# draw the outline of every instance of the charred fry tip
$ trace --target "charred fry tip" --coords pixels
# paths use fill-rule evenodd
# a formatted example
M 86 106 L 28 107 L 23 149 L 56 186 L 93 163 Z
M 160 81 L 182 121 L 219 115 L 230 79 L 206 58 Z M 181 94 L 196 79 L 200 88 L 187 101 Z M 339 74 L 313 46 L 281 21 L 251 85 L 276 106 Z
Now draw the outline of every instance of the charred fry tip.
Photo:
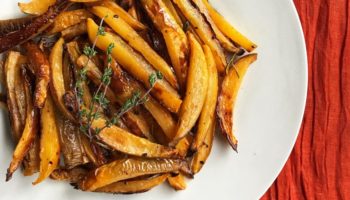
M 6 178 L 5 180 L 7 183 L 10 179 L 11 180 L 13 173 L 9 171 L 11 170 L 8 169 L 6 174 Z
M 79 190 L 79 186 L 78 183 L 70 183 L 70 184 L 73 188 L 74 189 Z
M 237 142 L 235 143 L 231 140 L 232 139 L 228 137 L 228 140 L 230 145 L 235 152 L 238 153 L 238 143 Z

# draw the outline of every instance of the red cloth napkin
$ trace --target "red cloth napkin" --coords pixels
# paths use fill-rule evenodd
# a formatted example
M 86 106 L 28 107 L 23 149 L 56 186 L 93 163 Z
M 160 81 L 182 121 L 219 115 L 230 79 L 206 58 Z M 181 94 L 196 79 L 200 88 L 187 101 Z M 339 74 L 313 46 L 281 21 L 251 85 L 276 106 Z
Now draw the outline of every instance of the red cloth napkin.
M 283 170 L 272 186 L 262 198 L 262 200 L 315 199 L 327 200 L 344 199 L 350 199 L 350 13 L 350 0 L 294 0 L 302 22 L 307 46 L 309 65 L 309 81 L 307 103 L 304 119 L 297 142 L 291 155 Z

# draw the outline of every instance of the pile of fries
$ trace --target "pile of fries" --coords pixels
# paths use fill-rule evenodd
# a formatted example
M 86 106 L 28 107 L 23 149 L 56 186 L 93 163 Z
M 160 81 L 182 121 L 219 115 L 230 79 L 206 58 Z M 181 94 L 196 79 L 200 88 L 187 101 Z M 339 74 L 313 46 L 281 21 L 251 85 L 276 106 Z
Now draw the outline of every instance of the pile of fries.
M 217 122 L 229 144 L 237 151 L 237 140 L 233 132 L 233 109 L 239 88 L 249 65 L 257 59 L 257 54 L 250 54 L 257 46 L 231 26 L 211 5 L 207 0 L 34 0 L 28 3 L 19 3 L 19 9 L 28 16 L 18 19 L 0 21 L 0 51 L 4 56 L 2 79 L 7 91 L 6 95 L 13 136 L 16 146 L 5 180 L 10 180 L 13 173 L 22 166 L 25 177 L 40 172 L 33 184 L 37 184 L 49 177 L 56 180 L 68 181 L 83 191 L 114 193 L 135 193 L 144 192 L 166 181 L 176 190 L 186 189 L 185 177 L 191 178 L 202 169 L 211 151 Z

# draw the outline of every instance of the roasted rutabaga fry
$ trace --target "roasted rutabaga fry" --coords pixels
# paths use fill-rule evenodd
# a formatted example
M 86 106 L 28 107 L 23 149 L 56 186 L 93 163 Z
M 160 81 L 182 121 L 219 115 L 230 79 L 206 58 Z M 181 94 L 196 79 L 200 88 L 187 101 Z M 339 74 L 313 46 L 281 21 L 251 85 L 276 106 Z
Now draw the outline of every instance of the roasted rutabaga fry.
M 95 190 L 95 192 L 113 193 L 116 194 L 129 194 L 146 192 L 159 185 L 163 183 L 169 175 L 167 174 L 163 174 L 163 175 L 152 177 L 147 179 L 133 180 L 128 180 L 117 182 L 111 184 Z
M 113 1 L 109 0 L 103 0 L 96 3 L 96 5 L 98 5 L 103 6 L 108 8 L 121 18 L 127 23 L 135 30 L 138 31 L 145 30 L 147 27 L 133 17 L 127 12 L 117 4 Z
M 134 135 L 116 126 L 106 127 L 107 121 L 101 118 L 100 119 L 94 120 L 91 125 L 91 128 L 96 129 L 100 129 L 101 131 L 96 137 L 103 142 L 112 148 L 123 153 L 131 155 L 147 157 L 160 157 L 164 158 L 175 157 L 177 156 L 178 152 L 174 149 L 151 142 L 148 140 Z
M 145 89 L 136 81 L 131 77 L 126 74 L 114 60 L 111 64 L 111 68 L 113 69 L 113 72 L 111 80 L 111 87 L 113 91 L 118 97 L 124 101 L 132 97 L 133 94 L 138 91 L 143 95 L 146 93 Z M 160 126 L 166 135 L 168 140 L 172 140 L 174 136 L 174 132 L 176 125 L 176 123 L 172 116 L 170 112 L 162 107 L 153 97 L 149 97 L 147 101 L 143 105 L 150 113 Z
M 26 26 L 31 23 L 33 22 L 34 17 L 32 16 L 24 16 L 24 17 L 12 19 L 2 20 L 0 20 L 0 36 L 3 36 L 11 32 L 17 31 L 21 29 L 22 27 Z
M 66 9 L 69 4 L 68 4 L 66 0 L 57 0 L 57 3 L 53 6 L 51 6 L 47 12 L 33 19 L 33 22 L 25 26 L 18 30 L 14 31 L 2 36 L 0 36 L 0 53 L 1 53 L 14 47 L 25 42 L 26 41 L 36 36 L 45 30 L 46 30 L 46 28 L 50 26 L 52 22 L 59 13 Z
M 189 134 L 187 136 L 183 138 L 176 144 L 175 148 L 178 150 L 179 154 L 182 158 L 185 158 L 191 145 L 193 141 L 193 136 Z
M 170 175 L 167 180 L 168 180 L 169 185 L 176 190 L 185 190 L 187 186 L 186 181 L 184 176 L 180 173 L 181 174 Z
M 171 13 L 172 15 L 175 19 L 179 26 L 183 27 L 183 24 L 181 18 L 177 12 L 176 8 L 175 8 L 173 3 L 172 0 L 162 0 L 162 1 Z
M 50 89 L 51 87 L 52 96 L 61 112 L 65 115 L 64 116 L 73 121 L 74 121 L 74 118 L 65 106 L 63 99 L 63 95 L 66 93 L 65 88 L 63 74 L 63 51 L 64 39 L 60 38 L 56 43 L 52 49 L 50 56 L 51 78 L 51 82 Z
M 87 157 L 88 157 L 90 162 L 96 166 L 100 166 L 104 164 L 104 160 L 99 159 L 97 155 L 96 154 L 96 150 L 95 152 L 92 146 L 91 142 L 89 138 L 83 134 L 82 135 L 81 140 L 82 138 L 82 144 Z
M 220 31 L 214 22 L 211 18 L 209 13 L 203 1 L 208 1 L 206 0 L 192 0 L 192 2 L 196 5 L 198 9 L 202 14 L 211 27 L 216 37 L 222 46 L 222 47 L 228 51 L 235 53 L 239 51 L 239 49 Z
M 26 96 L 25 86 L 23 79 L 23 73 L 22 65 L 28 60 L 18 52 L 10 51 L 8 55 L 4 68 L 5 79 L 5 84 L 7 91 L 7 103 L 12 130 L 13 138 L 16 144 L 21 137 L 26 121 L 26 115 L 27 117 L 26 109 L 27 105 L 26 98 L 32 99 L 32 95 L 29 93 L 30 96 Z M 29 151 L 23 160 L 23 174 L 26 176 L 31 175 L 38 171 L 39 156 L 38 151 L 38 136 L 36 136 L 32 145 Z
M 138 33 L 121 18 L 117 16 L 114 12 L 107 8 L 99 6 L 96 6 L 90 9 L 93 13 L 101 18 L 104 18 L 104 21 L 134 49 L 144 56 L 145 59 L 157 70 L 161 72 L 166 80 L 175 88 L 179 87 L 178 86 L 177 80 L 171 68 L 162 57 L 159 56 L 148 44 Z
M 209 79 L 207 93 L 203 108 L 198 122 L 198 127 L 193 142 L 192 141 L 191 151 L 196 152 L 201 144 L 202 144 L 205 138 L 209 131 L 210 127 L 213 123 L 215 120 L 216 115 L 215 114 L 216 107 L 218 94 L 218 75 L 215 63 L 214 58 L 210 49 L 207 45 L 204 45 L 203 48 L 207 63 L 209 75 Z
M 33 184 L 35 185 L 41 182 L 47 178 L 51 174 L 53 170 L 55 170 L 58 164 L 60 155 L 59 130 L 56 123 L 55 110 L 51 96 L 48 97 L 42 110 L 41 111 L 41 125 L 40 148 L 40 169 L 39 176 Z
M 184 175 L 182 173 L 178 172 L 177 173 L 172 175 L 168 177 L 168 182 L 172 188 L 173 187 L 176 190 L 182 190 L 186 189 L 187 186 Z M 187 135 L 187 136 L 181 139 L 176 146 L 176 149 L 179 151 L 179 155 L 184 158 L 185 158 L 187 154 L 193 139 L 194 138 L 190 135 Z
M 68 169 L 57 169 L 52 172 L 50 176 L 51 179 L 62 181 L 67 181 L 71 183 L 76 183 L 82 180 L 86 175 L 88 171 L 86 169 L 79 167 L 75 167 L 75 168 L 67 170 Z
M 36 135 L 36 136 L 29 151 L 23 161 L 23 175 L 26 176 L 30 176 L 39 171 L 40 167 L 40 158 L 39 154 L 40 148 L 40 142 L 39 135 Z
M 212 121 L 204 139 L 200 146 L 198 147 L 197 151 L 194 155 L 192 159 L 191 166 L 192 172 L 195 174 L 199 172 L 202 168 L 206 162 L 210 154 L 213 144 L 214 137 L 215 133 L 215 118 L 214 121 Z
M 187 70 L 188 66 L 187 57 L 189 53 L 189 46 L 188 41 L 186 35 L 171 13 L 163 2 L 162 0 L 141 0 L 141 2 L 148 15 L 152 20 L 155 26 L 162 34 L 165 40 L 168 51 L 170 57 L 177 77 L 180 84 L 181 88 L 185 88 L 186 81 L 187 75 Z
M 49 7 L 55 4 L 56 2 L 56 0 L 31 0 L 30 2 L 26 3 L 18 3 L 18 5 L 22 12 L 27 14 L 36 15 L 41 15 L 47 11 Z
M 81 23 L 70 27 L 61 31 L 61 35 L 65 40 L 69 40 L 74 38 L 75 37 L 85 34 L 87 31 L 86 23 L 85 21 Z
M 199 10 L 196 9 L 191 2 L 193 0 L 174 0 L 174 2 L 182 12 L 183 14 L 190 23 L 194 28 L 196 32 L 202 41 L 210 47 L 213 52 L 214 56 L 217 66 L 219 72 L 222 73 L 224 72 L 226 64 L 226 60 L 223 49 L 220 45 L 220 44 L 210 26 Z
M 80 23 L 85 22 L 86 19 L 92 17 L 92 14 L 86 10 L 84 9 L 77 9 L 79 10 L 66 11 L 57 16 L 52 26 L 51 30 L 49 30 L 49 34 L 60 32 L 69 27 Z
M 138 20 L 139 20 L 139 15 L 138 10 L 136 6 L 135 0 L 129 0 L 130 2 L 130 7 L 128 9 L 128 13 L 134 18 Z
M 38 45 L 35 44 L 31 42 L 27 42 L 29 43 L 26 43 L 25 47 L 27 51 L 27 55 L 29 64 L 34 68 L 35 72 L 36 80 L 36 84 L 34 96 L 34 105 L 39 108 L 42 108 L 45 102 L 47 96 L 49 83 L 50 83 L 50 65 L 48 59 L 47 59 L 45 54 L 41 50 Z
M 18 95 L 25 96 L 23 93 L 24 87 L 21 74 L 21 65 L 26 62 L 26 58 L 18 52 L 10 51 L 6 60 L 4 67 L 5 78 L 5 82 L 7 94 L 7 104 L 9 112 L 13 138 L 16 142 L 19 140 L 22 134 L 25 123 L 26 114 L 25 112 L 25 108 L 23 109 L 24 111 L 20 111 L 21 109 L 18 103 L 20 103 L 22 99 L 18 99 Z M 22 91 L 22 94 L 17 93 Z
M 89 160 L 85 152 L 85 150 L 82 139 L 83 135 L 80 131 L 78 126 L 69 120 L 65 119 L 62 115 L 57 113 L 56 115 L 56 119 L 57 127 L 59 131 L 59 138 L 61 150 L 63 157 L 65 166 L 67 169 L 71 169 L 77 166 L 88 163 L 90 161 Z
M 112 51 L 112 56 L 116 61 L 122 65 L 122 67 L 137 79 L 143 83 L 147 88 L 151 87 L 149 80 L 150 75 L 155 73 L 151 66 L 145 61 L 143 57 L 138 54 L 121 39 L 117 36 L 110 33 L 106 32 L 104 36 L 100 35 L 96 43 L 97 47 L 105 51 L 108 49 L 109 44 L 113 43 L 115 46 Z M 181 105 L 182 101 L 179 95 L 176 90 L 169 85 L 169 83 L 164 80 L 158 80 L 154 86 L 151 93 L 156 98 L 169 110 L 176 113 L 179 109 Z M 97 36 L 98 30 L 98 26 L 92 19 L 88 19 L 87 24 L 89 37 L 91 41 L 94 41 Z
M 198 118 L 203 107 L 206 96 L 208 85 L 208 69 L 204 53 L 201 46 L 191 33 L 189 33 L 188 36 L 190 43 L 191 49 L 189 70 L 188 71 L 188 76 L 186 92 L 185 97 L 180 110 L 179 114 L 179 118 L 178 125 L 175 137 L 175 141 L 180 139 L 188 134 L 195 124 Z
M 235 29 L 228 21 L 213 8 L 207 0 L 202 0 L 205 4 L 208 11 L 212 19 L 218 28 L 228 37 L 237 44 L 239 45 L 245 49 L 249 52 L 253 51 L 257 46 L 256 44 L 255 44 Z
M 12 175 L 17 169 L 21 163 L 28 152 L 34 140 L 38 130 L 38 110 L 34 106 L 31 98 L 26 98 L 26 106 L 27 104 L 26 113 L 26 119 L 24 129 L 21 137 L 14 151 L 12 160 L 6 174 L 6 181 L 10 180 L 12 176 Z M 23 81 L 25 85 L 25 89 L 26 97 L 30 97 L 31 92 L 30 85 L 29 81 L 26 76 L 23 77 L 25 77 Z
M 100 167 L 90 173 L 83 181 L 79 183 L 79 188 L 85 191 L 94 191 L 99 188 L 103 187 L 116 182 L 145 175 L 174 172 L 180 170 L 188 172 L 188 165 L 185 161 L 178 159 L 156 159 L 134 158 L 128 158 L 124 159 L 118 160 L 115 161 Z
M 257 58 L 257 54 L 250 54 L 239 59 L 231 68 L 228 73 L 225 77 L 222 83 L 221 90 L 218 100 L 217 113 L 222 131 L 223 133 L 234 150 L 237 151 L 237 144 L 238 142 L 233 132 L 233 117 L 234 107 L 238 92 L 243 79 L 248 68 Z

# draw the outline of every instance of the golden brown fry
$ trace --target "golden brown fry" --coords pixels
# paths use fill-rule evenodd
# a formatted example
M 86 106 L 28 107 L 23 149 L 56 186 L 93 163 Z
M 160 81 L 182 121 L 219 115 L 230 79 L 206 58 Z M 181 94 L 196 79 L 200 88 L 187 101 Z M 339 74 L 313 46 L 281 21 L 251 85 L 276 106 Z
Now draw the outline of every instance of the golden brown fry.
M 21 136 L 23 131 L 27 114 L 26 113 L 26 109 L 27 105 L 26 98 L 32 99 L 31 93 L 27 98 L 24 86 L 28 86 L 24 84 L 22 70 L 21 66 L 28 60 L 17 52 L 10 51 L 8 55 L 4 68 L 5 78 L 6 76 L 5 84 L 7 91 L 7 105 L 9 109 L 9 113 L 12 129 L 12 133 L 15 143 L 17 143 Z M 31 175 L 39 170 L 39 159 L 38 136 L 36 136 L 32 145 L 29 151 L 23 160 L 23 175 L 27 176 Z
M 166 80 L 175 88 L 179 87 L 178 86 L 177 80 L 171 68 L 162 57 L 160 57 L 136 31 L 125 22 L 122 18 L 116 17 L 111 17 L 117 15 L 112 11 L 105 7 L 100 6 L 96 6 L 90 9 L 94 14 L 101 18 L 104 18 L 105 22 L 119 35 L 133 48 L 141 54 L 155 69 L 160 71 L 163 75 Z
M 184 158 L 185 158 L 187 154 L 193 140 L 193 136 L 191 135 L 187 135 L 187 136 L 183 138 L 176 144 L 175 148 L 179 151 L 179 155 Z
M 110 0 L 103 0 L 96 3 L 96 5 L 98 5 L 106 7 L 113 11 L 117 16 L 121 18 L 130 25 L 133 29 L 137 31 L 141 31 L 147 29 L 147 27 L 133 17 L 116 3 Z
M 24 88 L 23 82 L 21 77 L 21 65 L 26 62 L 26 58 L 18 52 L 10 51 L 7 58 L 4 68 L 5 78 L 5 83 L 7 94 L 7 103 L 11 125 L 13 138 L 16 142 L 19 140 L 22 134 L 25 123 L 26 114 L 25 109 L 21 109 L 18 103 L 25 101 Z M 24 97 L 19 99 L 18 97 Z M 24 110 L 24 112 L 20 110 Z M 22 92 L 22 94 L 19 93 Z
M 41 127 L 40 150 L 40 171 L 39 176 L 35 182 L 33 182 L 33 186 L 41 182 L 46 179 L 57 166 L 59 161 L 60 153 L 59 135 L 59 131 L 56 122 L 55 111 L 53 103 L 50 95 L 49 95 L 41 112 Z
M 56 3 L 56 0 L 31 0 L 30 2 L 26 3 L 18 3 L 18 5 L 22 12 L 27 14 L 36 15 L 41 15 L 45 13 L 48 9 L 48 8 Z
M 37 131 L 38 125 L 38 111 L 34 106 L 31 98 L 26 98 L 26 104 L 27 106 L 26 111 L 27 115 L 26 116 L 26 120 L 23 132 L 21 137 L 19 141 L 13 154 L 13 158 L 7 171 L 6 177 L 6 181 L 10 180 L 12 176 L 12 175 L 17 169 L 21 163 L 28 152 L 34 140 L 38 130 Z M 26 76 L 24 80 L 26 97 L 27 97 L 31 96 L 30 85 L 29 81 Z
M 116 182 L 144 175 L 164 173 L 172 172 L 180 170 L 188 171 L 188 165 L 185 161 L 177 159 L 156 159 L 134 158 L 127 158 L 125 159 L 121 159 L 105 165 L 91 172 L 83 181 L 79 183 L 79 188 L 85 191 L 94 191 L 99 188 L 103 187 Z
M 191 149 L 194 152 L 196 152 L 201 144 L 202 144 L 205 138 L 209 131 L 211 125 L 215 119 L 215 113 L 217 101 L 218 93 L 218 75 L 213 55 L 210 49 L 207 45 L 204 45 L 203 48 L 207 63 L 208 66 L 209 78 L 207 93 L 203 108 L 198 122 L 198 126 L 196 134 L 192 144 Z
M 68 28 L 69 27 L 85 22 L 87 18 L 91 18 L 92 16 L 92 14 L 86 10 L 84 9 L 76 9 L 78 10 L 65 11 L 58 15 L 54 21 L 54 22 L 50 31 L 49 29 L 49 34 L 52 34 L 60 32 Z
M 51 88 L 52 96 L 63 115 L 68 119 L 72 121 L 76 120 L 75 119 L 67 109 L 64 104 L 63 97 L 66 92 L 64 83 L 63 70 L 63 51 L 64 39 L 60 38 L 56 43 L 52 49 L 50 56 L 51 78 Z
M 191 0 L 174 0 L 174 2 L 182 12 L 186 18 L 191 24 L 194 28 L 196 32 L 203 42 L 209 46 L 213 52 L 214 56 L 217 66 L 219 72 L 221 73 L 225 72 L 226 60 L 223 50 L 215 36 L 210 26 L 200 12 L 194 7 L 190 1 Z
M 178 125 L 176 133 L 174 140 L 176 141 L 182 138 L 188 134 L 195 124 L 198 118 L 203 107 L 207 91 L 208 85 L 208 69 L 204 53 L 201 46 L 191 33 L 188 34 L 191 48 L 190 63 L 188 74 L 188 78 L 186 92 L 184 100 L 179 113 L 179 118 Z
M 179 172 L 177 172 L 177 174 L 168 177 L 168 182 L 172 188 L 173 187 L 176 190 L 182 190 L 186 189 L 187 185 L 185 179 L 185 175 Z M 191 135 L 187 135 L 187 136 L 183 138 L 177 143 L 176 148 L 179 151 L 179 155 L 184 158 L 185 158 L 191 145 L 193 138 Z
M 131 4 L 131 5 L 128 10 L 128 13 L 135 19 L 139 20 L 139 15 L 137 10 L 136 5 L 134 0 L 130 0 Z
M 162 0 L 141 0 L 144 8 L 156 27 L 162 34 L 165 40 L 168 51 L 170 57 L 177 77 L 181 87 L 183 89 L 185 88 L 187 75 L 189 47 L 188 41 L 186 35 L 182 29 L 178 24 L 167 7 Z
M 125 113 L 122 117 L 124 120 L 127 126 L 132 132 L 139 136 L 148 138 L 149 140 L 154 141 L 154 139 L 152 135 L 151 134 L 150 129 L 146 121 L 139 115 L 135 114 L 131 111 Z M 92 81 L 95 85 L 99 86 L 101 83 L 102 72 L 99 69 L 87 56 L 83 55 L 78 58 L 77 62 L 77 66 L 82 69 L 84 66 L 87 71 L 87 75 Z M 126 102 L 116 96 L 110 88 L 111 87 L 108 87 L 103 89 L 106 91 L 106 97 L 110 102 L 114 104 L 118 104 L 121 106 Z
M 27 51 L 27 57 L 30 65 L 34 68 L 36 77 L 36 86 L 34 96 L 34 106 L 39 108 L 43 107 L 46 99 L 48 90 L 48 86 L 50 82 L 50 64 L 46 57 L 46 55 L 40 50 L 39 46 L 31 42 L 27 42 L 29 43 L 26 43 L 25 47 Z
M 164 146 L 151 142 L 148 140 L 134 135 L 116 126 L 106 127 L 107 121 L 101 118 L 92 122 L 91 128 L 95 130 L 104 128 L 96 137 L 103 142 L 112 148 L 123 153 L 131 155 L 147 157 L 160 157 L 164 158 L 175 157 L 177 156 L 178 152 L 174 149 Z
M 207 132 L 203 142 L 201 144 L 198 148 L 197 152 L 194 155 L 192 159 L 191 168 L 193 173 L 195 174 L 199 172 L 202 168 L 206 162 L 209 156 L 213 145 L 213 141 L 215 132 L 215 118 L 213 122 L 211 122 L 208 132 Z
M 61 114 L 57 113 L 56 115 L 56 119 L 57 127 L 59 131 L 59 138 L 61 150 L 63 156 L 65 168 L 70 169 L 80 165 L 85 164 L 89 162 L 89 160 L 85 152 L 85 150 L 82 139 L 82 134 L 79 130 L 79 127 L 69 120 L 65 119 Z
M 143 95 L 146 93 L 145 89 L 136 81 L 125 73 L 115 61 L 111 62 L 111 67 L 113 70 L 113 74 L 111 80 L 111 87 L 116 95 L 124 102 L 128 99 L 132 97 L 132 94 L 138 91 Z M 168 140 L 171 140 L 174 136 L 174 131 L 176 127 L 176 123 L 172 116 L 170 112 L 165 109 L 153 98 L 149 97 L 148 101 L 146 101 L 143 105 L 151 114 L 160 126 L 166 135 Z
M 147 88 L 150 88 L 149 78 L 151 74 L 155 73 L 151 66 L 143 59 L 143 57 L 133 51 L 122 39 L 117 36 L 107 32 L 104 36 L 98 36 L 98 39 L 96 43 L 97 47 L 105 51 L 106 51 L 110 43 L 114 43 L 115 47 L 112 51 L 112 55 L 115 60 L 122 65 L 122 67 L 126 70 L 137 79 L 143 83 Z M 176 113 L 179 109 L 182 102 L 180 98 L 178 93 L 164 80 L 158 80 L 154 86 L 152 90 L 152 95 L 156 98 L 170 111 Z M 91 42 L 95 41 L 98 29 L 98 25 L 91 19 L 88 19 L 88 32 Z
M 101 166 L 102 164 L 96 155 L 93 149 L 92 148 L 90 140 L 84 135 L 83 134 L 81 138 L 82 140 L 82 144 L 84 148 L 84 150 L 86 154 L 89 159 L 89 161 L 90 161 L 96 166 Z
M 185 190 L 187 186 L 185 178 L 180 172 L 179 174 L 177 174 L 173 176 L 169 176 L 167 180 L 168 180 L 169 185 L 176 190 Z
M 69 56 L 67 52 L 65 52 L 63 56 L 62 67 L 63 80 L 66 92 L 67 91 L 74 90 L 74 82 L 72 69 Z
M 184 27 L 183 26 L 182 20 L 175 7 L 174 6 L 174 5 L 171 0 L 162 0 L 165 5 L 171 13 L 172 15 L 173 16 L 180 27 Z
M 169 140 L 166 135 L 162 129 L 156 121 L 152 116 L 148 110 L 143 107 L 139 107 L 138 112 L 141 116 L 142 115 L 149 125 L 151 129 L 151 133 L 154 138 L 156 142 L 156 143 L 161 144 L 167 146 L 169 142 Z
M 60 181 L 67 181 L 71 183 L 76 183 L 82 180 L 86 175 L 88 171 L 86 169 L 78 167 L 68 170 L 66 169 L 57 169 L 52 172 L 50 176 L 52 179 Z
M 38 135 L 37 134 L 32 145 L 29 151 L 23 161 L 23 175 L 26 176 L 30 176 L 39 171 L 40 167 L 40 158 L 39 154 L 40 150 L 40 140 Z
M 174 137 L 176 125 L 176 122 L 170 113 L 165 109 L 155 100 L 151 97 L 150 96 L 148 101 L 144 103 L 144 107 L 148 110 L 157 122 L 164 132 L 170 142 Z
M 235 53 L 236 53 L 240 50 L 220 31 L 210 16 L 210 15 L 204 3 L 203 2 L 208 0 L 192 0 L 195 5 L 196 5 L 198 9 L 202 14 L 211 27 L 216 37 L 222 46 L 224 48 L 228 51 Z
M 218 99 L 217 112 L 222 132 L 223 133 L 234 150 L 237 151 L 237 144 L 238 142 L 233 132 L 233 117 L 234 107 L 238 92 L 243 79 L 248 68 L 257 58 L 257 54 L 250 54 L 239 59 L 231 68 L 229 72 L 225 77 L 222 83 L 221 90 L 220 94 Z
M 164 174 L 159 176 L 153 177 L 147 179 L 135 180 L 129 180 L 117 182 L 97 189 L 95 192 L 113 193 L 116 194 L 129 194 L 146 192 L 155 187 L 161 184 L 166 180 L 169 175 L 168 174 Z
M 203 0 L 207 8 L 212 19 L 216 25 L 222 32 L 224 34 L 228 37 L 233 41 L 245 49 L 249 52 L 253 51 L 258 46 L 255 44 L 239 32 L 222 16 L 211 6 L 207 0 Z
M 61 36 L 66 40 L 68 40 L 73 39 L 73 38 L 84 34 L 88 32 L 87 31 L 86 22 L 82 22 L 82 23 L 72 26 L 66 29 L 61 31 Z

